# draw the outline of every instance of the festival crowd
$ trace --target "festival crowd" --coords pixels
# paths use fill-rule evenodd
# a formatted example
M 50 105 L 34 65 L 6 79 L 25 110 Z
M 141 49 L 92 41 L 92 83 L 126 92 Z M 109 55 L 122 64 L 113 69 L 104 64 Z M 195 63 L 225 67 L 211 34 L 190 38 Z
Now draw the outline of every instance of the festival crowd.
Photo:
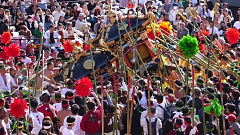
M 107 0 L 103 1 L 95 0 L 85 1 L 49 0 L 13 0 L 3 0 L 0 5 L 0 35 L 9 30 L 12 34 L 12 42 L 21 45 L 20 56 L 0 61 L 0 88 L 1 92 L 0 105 L 0 135 L 80 135 L 100 135 L 103 131 L 105 135 L 111 135 L 115 134 L 122 135 L 128 134 L 135 135 L 187 135 L 217 135 L 226 133 L 226 135 L 240 135 L 240 108 L 239 104 L 240 90 L 240 43 L 230 44 L 226 38 L 225 33 L 228 28 L 235 28 L 240 31 L 240 7 L 235 13 L 230 9 L 228 3 L 224 3 L 220 0 L 216 0 L 219 4 L 214 15 L 214 3 L 210 0 L 141 0 L 137 1 L 127 0 Z M 91 95 L 87 97 L 82 97 L 76 94 L 74 81 L 69 78 L 63 82 L 54 80 L 54 76 L 72 56 L 70 52 L 59 56 L 62 46 L 67 39 L 82 39 L 88 42 L 88 34 L 93 38 L 105 27 L 109 24 L 108 14 L 111 9 L 122 15 L 144 15 L 150 12 L 154 12 L 156 23 L 167 21 L 171 23 L 176 38 L 180 39 L 188 34 L 194 36 L 198 39 L 200 52 L 206 57 L 211 57 L 210 65 L 219 64 L 222 70 L 218 67 L 214 70 L 195 63 L 190 66 L 180 58 L 176 59 L 168 51 L 163 49 L 161 54 L 166 64 L 173 64 L 176 60 L 182 75 L 189 80 L 187 83 L 183 81 L 176 69 L 164 71 L 161 67 L 162 59 L 156 58 L 152 67 L 142 73 L 139 77 L 125 78 L 120 68 L 116 73 L 118 84 L 118 94 L 114 88 L 114 82 L 112 78 L 108 78 L 103 81 L 103 91 L 101 87 L 101 83 L 97 81 L 97 86 L 93 88 Z M 15 97 L 22 98 L 27 101 L 29 107 L 26 114 L 20 118 L 13 116 L 10 108 Z M 200 32 L 193 27 L 193 21 L 199 26 L 201 30 L 209 33 L 206 37 L 213 41 L 213 47 L 209 48 L 199 35 Z M 37 74 L 37 82 L 33 89 L 34 80 L 29 80 L 35 66 L 47 66 L 44 71 Z M 38 64 L 38 49 L 41 41 L 44 45 L 44 59 Z M 213 107 L 210 114 L 204 109 L 209 106 Z M 31 93 L 29 98 L 28 87 L 37 91 Z M 197 15 L 195 19 L 191 13 L 196 10 Z M 215 115 L 216 111 L 222 107 L 219 115 Z M 146 78 L 149 74 L 151 82 Z M 216 60 L 211 56 L 215 54 Z M 2 42 L 1 46 L 6 46 Z

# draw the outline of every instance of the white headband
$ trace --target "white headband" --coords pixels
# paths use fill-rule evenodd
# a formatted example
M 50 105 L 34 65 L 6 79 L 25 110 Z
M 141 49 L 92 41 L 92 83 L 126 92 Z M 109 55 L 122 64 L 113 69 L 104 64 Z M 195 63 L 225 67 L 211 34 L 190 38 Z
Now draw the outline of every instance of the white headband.
M 51 124 L 50 126 L 43 126 L 44 129 L 50 129 L 51 128 Z

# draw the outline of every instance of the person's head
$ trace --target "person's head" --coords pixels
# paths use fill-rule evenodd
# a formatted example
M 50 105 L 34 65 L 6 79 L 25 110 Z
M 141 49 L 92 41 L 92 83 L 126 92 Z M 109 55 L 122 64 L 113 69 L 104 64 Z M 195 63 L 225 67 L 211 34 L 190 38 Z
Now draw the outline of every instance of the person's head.
M 153 117 L 156 115 L 156 107 L 152 106 L 150 108 L 150 116 Z
M 91 111 L 95 109 L 95 103 L 92 101 L 91 101 L 87 103 L 87 106 L 88 110 L 89 110 Z
M 233 114 L 235 110 L 235 105 L 232 103 L 228 103 L 226 104 L 227 110 L 228 115 L 229 114 Z
M 184 22 L 180 22 L 180 29 L 183 29 L 181 30 L 185 29 L 185 23 Z
M 79 13 L 79 18 L 80 20 L 84 20 L 84 15 L 85 17 L 84 13 Z
M 37 13 L 41 15 L 42 14 L 42 10 L 39 6 L 37 9 Z
M 38 102 L 37 99 L 31 99 L 30 103 L 31 107 L 32 110 L 36 110 L 38 106 Z
M 11 67 L 10 70 L 10 75 L 15 76 L 17 72 L 17 71 L 15 67 Z
M 183 120 L 181 118 L 177 118 L 175 122 L 175 127 L 176 129 L 181 128 L 181 127 L 183 124 Z
M 48 132 L 45 130 L 40 130 L 38 134 L 39 135 L 48 135 Z
M 73 104 L 71 107 L 71 111 L 73 115 L 77 115 L 79 112 L 80 108 L 77 104 Z
M 229 4 L 227 3 L 223 3 L 223 8 L 228 8 Z
M 5 15 L 5 12 L 3 8 L 0 8 L 0 15 Z
M 108 113 L 109 113 L 113 114 L 115 109 L 115 105 L 111 104 L 113 105 L 109 105 L 107 109 L 108 109 Z
M 53 84 L 49 84 L 48 86 L 47 84 L 47 89 L 50 94 L 53 94 L 54 92 L 55 86 Z
M 17 10 L 16 13 L 17 16 L 20 17 L 22 13 L 21 10 Z
M 50 120 L 43 120 L 43 129 L 47 131 L 48 133 L 52 128 L 52 124 Z
M 56 11 L 60 12 L 61 10 L 61 5 L 59 5 L 56 7 Z
M 52 71 L 54 67 L 54 63 L 52 62 L 48 62 L 47 65 L 47 69 L 51 70 Z
M 51 103 L 50 102 L 50 95 L 47 93 L 43 93 L 41 97 L 41 101 L 45 104 Z
M 60 16 L 59 18 L 59 22 L 64 22 L 64 16 Z
M 162 94 L 157 94 L 156 97 L 158 104 L 162 103 L 164 98 L 164 95 Z
M 18 132 L 22 132 L 22 130 L 24 127 L 23 122 L 21 121 L 19 121 L 17 127 L 18 125 Z
M 116 13 L 112 11 L 109 11 L 108 15 L 108 19 L 111 24 L 113 24 L 116 20 Z
M 64 109 L 68 109 L 69 108 L 69 104 L 68 100 L 64 99 L 63 99 L 61 103 L 62 103 L 62 108 Z
M 71 91 L 67 91 L 66 93 L 67 97 L 65 97 L 69 100 L 74 100 L 74 93 Z
M 105 21 L 101 21 L 100 24 L 100 28 L 104 28 L 106 25 Z
M 50 15 L 51 14 L 51 10 L 50 9 L 46 9 L 45 11 L 47 15 Z
M 68 127 L 72 128 L 74 126 L 75 122 L 75 117 L 71 116 L 69 116 L 68 115 L 67 120 Z
M 201 95 L 201 89 L 198 87 L 194 87 L 193 92 L 195 98 L 199 98 Z
M 38 29 L 41 30 L 43 29 L 44 25 L 41 21 L 38 26 Z
M 49 27 L 50 32 L 53 33 L 55 28 L 55 27 L 52 23 Z
M 72 29 L 72 23 L 71 22 L 67 22 L 66 25 L 67 29 L 70 30 Z
M 236 116 L 234 114 L 230 114 L 229 116 L 228 114 L 228 123 L 230 124 L 235 122 L 236 120 Z
M 3 120 L 7 115 L 7 110 L 6 112 L 5 108 L 0 108 L 0 119 Z
M 12 7 L 14 10 L 17 6 L 17 1 L 14 1 L 11 6 L 12 6 Z

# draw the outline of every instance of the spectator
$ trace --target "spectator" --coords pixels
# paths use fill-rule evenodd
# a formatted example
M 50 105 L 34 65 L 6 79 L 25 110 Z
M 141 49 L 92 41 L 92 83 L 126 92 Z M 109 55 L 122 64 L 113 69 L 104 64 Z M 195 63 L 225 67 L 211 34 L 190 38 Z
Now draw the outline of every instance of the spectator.
M 177 33 L 177 38 L 180 39 L 184 36 L 189 34 L 189 30 L 186 28 L 184 23 L 182 22 L 180 22 L 180 28 Z
M 41 8 L 37 8 L 37 11 L 34 18 L 36 21 L 40 23 L 40 22 L 43 23 L 44 23 L 45 19 L 45 15 L 42 10 Z
M 54 18 L 54 22 L 60 21 L 59 20 L 61 16 L 65 16 L 65 14 L 61 9 L 61 5 L 58 5 L 56 9 L 52 12 L 52 14 Z
M 42 38 L 43 31 L 44 33 L 43 27 L 44 27 L 43 23 L 39 23 L 38 28 L 34 30 L 34 37 L 38 39 L 35 39 L 35 43 L 38 44 L 40 43 L 40 39 Z
M 23 35 L 25 39 L 26 38 L 28 40 L 30 40 L 32 36 L 32 32 L 25 26 L 27 25 L 22 25 L 20 31 L 19 30 L 19 35 Z
M 87 24 L 85 23 L 88 23 L 84 20 L 85 16 L 83 13 L 80 13 L 78 18 L 76 22 L 76 26 L 75 26 L 78 31 L 79 29 L 79 31 L 84 33 L 86 29 L 87 25 L 86 27 Z
M 33 20 L 32 16 L 28 16 L 27 19 L 27 21 L 25 21 L 25 24 L 27 27 L 31 32 L 32 33 L 34 33 L 34 31 L 37 27 L 38 29 L 38 25 L 36 21 L 34 20 Z
M 44 34 L 44 39 L 45 37 L 46 41 L 44 45 L 47 47 L 51 47 L 55 52 L 59 52 L 58 51 L 56 48 L 56 47 L 60 47 L 61 46 L 61 42 L 60 41 L 61 37 L 58 33 L 58 32 L 54 30 L 54 25 L 50 25 L 50 30 L 46 31 L 45 36 Z
M 5 13 L 4 9 L 2 8 L 0 8 L 0 21 L 1 23 L 6 22 L 4 21 L 8 19 L 8 18 L 6 14 Z
M 239 30 L 240 30 L 240 14 L 238 17 L 238 21 L 237 19 L 233 26 L 234 27 Z

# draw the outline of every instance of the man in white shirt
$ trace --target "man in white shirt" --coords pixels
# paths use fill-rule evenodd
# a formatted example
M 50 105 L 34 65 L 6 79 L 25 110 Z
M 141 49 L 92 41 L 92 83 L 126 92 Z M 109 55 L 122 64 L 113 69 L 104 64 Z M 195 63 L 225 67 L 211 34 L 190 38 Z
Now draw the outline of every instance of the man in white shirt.
M 65 16 L 65 14 L 61 9 L 61 5 L 58 5 L 55 11 L 52 12 L 52 14 L 54 18 L 54 22 L 59 21 L 60 16 Z
M 44 116 L 42 113 L 37 111 L 38 103 L 39 102 L 35 99 L 34 98 L 31 102 L 31 108 L 32 110 L 29 116 L 30 121 L 31 120 L 33 127 L 32 132 L 31 130 L 31 135 L 38 135 L 39 132 L 42 128 L 42 123 Z
M 239 20 L 235 22 L 233 26 L 237 29 L 239 30 L 240 28 L 240 17 L 239 15 Z
M 75 135 L 75 133 L 73 131 L 73 127 L 76 123 L 74 122 L 76 121 L 75 117 L 71 116 L 68 116 L 66 120 L 67 122 L 67 127 L 64 127 L 62 131 L 62 134 L 65 135 Z
M 79 116 L 78 113 L 80 109 L 80 108 L 77 104 L 73 104 L 71 108 L 72 115 L 71 116 L 75 118 L 75 123 L 73 127 L 72 128 L 73 133 L 74 131 L 74 135 L 85 135 L 85 132 L 81 130 L 80 125 L 82 118 L 82 116 Z M 68 123 L 67 121 L 68 117 L 65 117 L 63 126 L 66 127 L 68 127 Z
M 0 63 L 0 89 L 6 91 L 11 91 L 11 87 L 10 74 L 6 72 L 6 68 L 4 64 L 2 63 Z
M 56 47 L 60 47 L 62 44 L 60 41 L 61 37 L 58 32 L 54 30 L 54 25 L 50 25 L 49 30 L 45 32 L 44 38 L 46 39 L 46 43 L 45 41 L 44 46 L 49 47 L 51 47 L 54 51 L 58 53 L 58 49 L 57 51 Z
M 215 27 L 213 28 L 213 21 L 210 20 L 209 23 L 209 27 L 207 29 L 209 30 L 210 34 L 216 34 L 215 33 L 219 35 L 219 32 L 217 28 Z M 212 33 L 212 29 L 213 29 L 213 33 Z
M 77 20 L 76 19 L 76 24 L 75 25 L 76 29 L 80 31 L 81 32 L 85 33 L 87 29 L 87 25 L 88 27 L 86 20 L 84 19 L 85 17 L 84 13 L 79 13 L 79 16 Z
M 20 57 L 24 58 L 23 59 L 22 61 L 27 64 L 33 63 L 32 62 L 30 58 L 26 56 L 26 51 L 25 50 L 21 50 L 20 53 Z
M 153 126 L 156 126 L 156 128 L 153 128 L 153 129 L 157 129 L 154 131 L 154 130 L 152 130 L 152 134 L 154 134 L 154 135 L 159 135 L 159 131 L 162 128 L 162 124 L 160 119 L 156 117 L 156 107 L 153 107 L 153 106 L 150 109 L 149 111 L 150 111 L 150 119 L 152 124 L 152 127 L 150 127 L 150 125 L 149 125 L 149 117 L 143 118 L 141 119 L 140 124 L 143 127 L 144 135 L 149 135 L 149 128 L 152 128 Z

